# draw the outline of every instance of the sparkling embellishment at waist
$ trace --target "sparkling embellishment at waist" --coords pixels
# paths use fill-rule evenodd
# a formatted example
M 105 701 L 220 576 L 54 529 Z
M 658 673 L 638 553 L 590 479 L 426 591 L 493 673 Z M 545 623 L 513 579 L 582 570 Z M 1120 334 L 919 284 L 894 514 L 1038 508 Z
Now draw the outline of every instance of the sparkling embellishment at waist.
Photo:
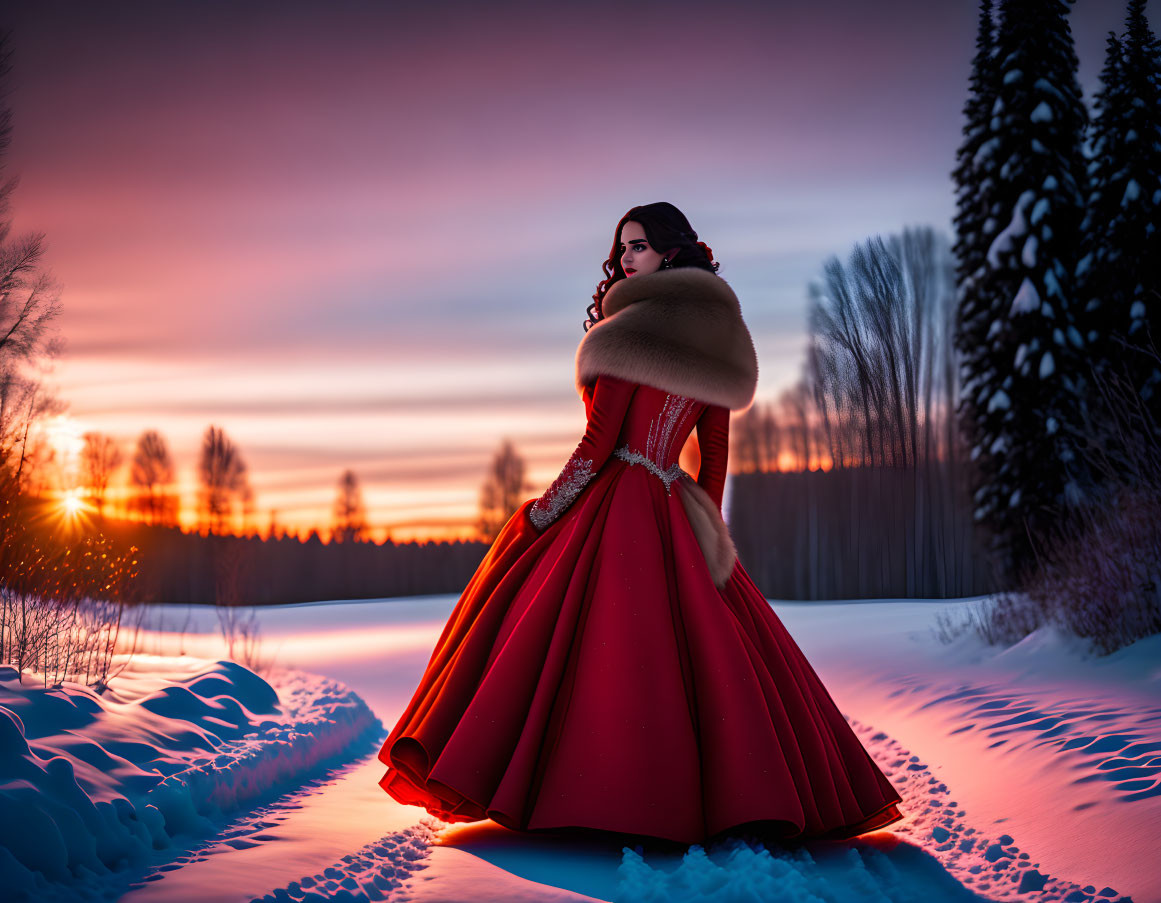
M 640 452 L 631 450 L 625 445 L 615 449 L 612 455 L 631 464 L 641 464 L 651 473 L 658 477 L 665 486 L 667 493 L 671 493 L 671 485 L 685 473 L 678 463 L 674 463 L 670 468 L 663 469 L 654 461 Z

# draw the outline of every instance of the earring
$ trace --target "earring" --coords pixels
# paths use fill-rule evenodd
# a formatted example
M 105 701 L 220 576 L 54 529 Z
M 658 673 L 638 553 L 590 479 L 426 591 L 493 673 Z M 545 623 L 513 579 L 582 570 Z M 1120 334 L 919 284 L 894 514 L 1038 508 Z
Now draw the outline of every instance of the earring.
M 664 257 L 658 269 L 667 269 L 671 268 L 671 262 L 668 257 Z

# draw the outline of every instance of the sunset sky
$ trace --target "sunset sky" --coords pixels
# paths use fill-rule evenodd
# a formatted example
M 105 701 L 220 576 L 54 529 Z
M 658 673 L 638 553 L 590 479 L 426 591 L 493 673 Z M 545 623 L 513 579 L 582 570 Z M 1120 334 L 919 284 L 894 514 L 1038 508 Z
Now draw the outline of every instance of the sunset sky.
M 632 205 L 667 199 L 684 210 L 738 294 L 760 356 L 759 399 L 773 398 L 797 379 L 805 336 L 806 287 L 827 258 L 870 236 L 924 223 L 951 233 L 951 178 L 975 36 L 976 4 L 967 0 L 722 3 L 271 3 L 199 2 L 25 3 L 8 12 L 15 63 L 8 96 L 16 117 L 8 172 L 21 178 L 13 203 L 16 229 L 46 232 L 49 265 L 63 287 L 65 353 L 49 379 L 69 406 L 68 430 L 99 430 L 120 439 L 128 456 L 142 430 L 159 429 L 175 453 L 186 506 L 192 506 L 196 452 L 206 426 L 217 423 L 240 446 L 251 473 L 260 525 L 326 526 L 341 470 L 352 467 L 361 481 L 372 524 L 403 539 L 465 527 L 475 519 L 480 481 L 500 440 L 511 437 L 529 463 L 529 497 L 544 491 L 584 431 L 584 410 L 573 388 L 573 355 L 616 221 Z M 1123 3 L 1079 0 L 1072 17 L 1086 99 L 1093 97 L 1108 29 L 1122 30 Z

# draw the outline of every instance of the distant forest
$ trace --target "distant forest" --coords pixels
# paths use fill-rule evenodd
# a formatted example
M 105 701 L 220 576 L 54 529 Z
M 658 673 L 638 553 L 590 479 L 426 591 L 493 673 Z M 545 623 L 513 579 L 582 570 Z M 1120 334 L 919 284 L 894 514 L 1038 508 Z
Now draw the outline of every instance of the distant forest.
M 484 557 L 490 544 L 481 541 L 399 542 L 346 541 L 323 543 L 315 532 L 306 540 L 291 535 L 262 538 L 258 536 L 208 535 L 124 521 L 108 522 L 102 530 L 122 547 L 133 545 L 141 551 L 138 577 L 132 585 L 136 601 L 210 603 L 233 605 L 277 604 L 307 601 L 451 593 L 460 592 Z
M 734 474 L 727 516 L 744 566 L 767 597 L 785 599 L 961 596 L 989 592 L 994 585 L 985 550 L 974 541 L 969 507 L 945 490 L 954 484 L 944 465 L 937 463 L 922 469 L 874 468 Z M 124 520 L 104 519 L 99 531 L 119 550 L 135 548 L 136 576 L 119 591 L 131 602 L 257 605 L 310 601 L 460 593 L 486 554 L 490 541 L 371 542 L 363 540 L 323 542 L 315 532 L 310 537 L 206 534 Z

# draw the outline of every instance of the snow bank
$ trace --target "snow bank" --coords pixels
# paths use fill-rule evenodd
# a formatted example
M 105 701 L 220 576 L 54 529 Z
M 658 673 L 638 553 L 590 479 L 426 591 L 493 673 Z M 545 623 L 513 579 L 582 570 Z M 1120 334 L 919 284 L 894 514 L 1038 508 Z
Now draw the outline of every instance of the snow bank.
M 268 681 L 234 662 L 137 655 L 102 695 L 83 685 L 66 682 L 54 689 L 18 681 L 15 668 L 0 668 L 0 883 L 14 899 L 39 897 L 48 882 L 71 882 L 145 863 L 151 850 L 166 849 L 177 834 L 199 835 L 214 830 L 214 819 L 246 802 L 299 782 L 301 775 L 352 747 L 370 730 L 382 734 L 383 726 L 358 696 L 335 680 L 297 671 L 279 671 Z

